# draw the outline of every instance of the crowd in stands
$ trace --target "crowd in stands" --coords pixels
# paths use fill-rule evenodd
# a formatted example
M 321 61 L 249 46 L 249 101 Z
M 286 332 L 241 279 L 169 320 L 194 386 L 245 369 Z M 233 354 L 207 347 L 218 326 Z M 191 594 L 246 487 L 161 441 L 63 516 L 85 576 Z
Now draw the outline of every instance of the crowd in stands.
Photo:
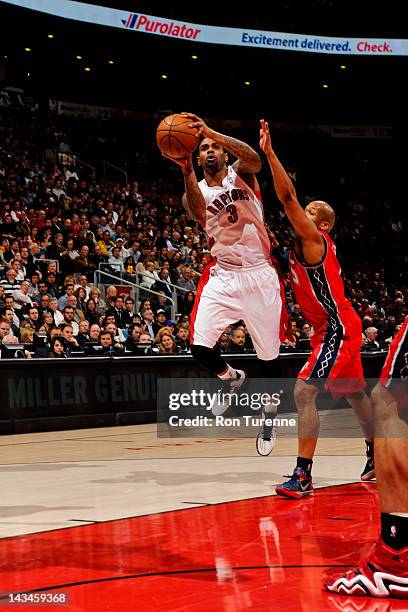
M 165 176 L 146 178 L 149 173 L 123 184 L 102 178 L 94 169 L 78 164 L 72 150 L 72 137 L 55 117 L 42 121 L 31 114 L 16 118 L 13 113 L 3 112 L 0 117 L 0 349 L 2 357 L 62 357 L 88 355 L 146 355 L 185 353 L 189 351 L 190 320 L 198 281 L 206 265 L 211 259 L 206 236 L 199 224 L 188 218 L 181 204 L 182 184 L 174 171 Z M 371 230 L 365 235 L 365 219 L 368 215 L 368 194 L 357 196 L 343 184 L 343 204 L 333 236 L 339 245 L 340 260 L 345 263 L 345 281 L 347 293 L 363 323 L 362 350 L 385 350 L 407 314 L 408 290 L 406 281 L 395 269 L 408 264 L 402 253 L 406 222 L 390 199 L 381 208 L 378 202 L 366 225 L 369 229 L 387 209 L 383 239 L 378 243 L 373 242 Z M 305 320 L 292 294 L 288 273 L 283 272 L 290 326 L 282 351 L 308 351 L 313 330 Z M 237 353 L 254 351 L 244 320 L 238 321 L 226 329 L 219 339 L 220 351 Z M 277 203 L 266 207 L 267 220 L 274 231 L 281 254 L 289 250 L 293 235 Z M 395 265 L 378 255 L 385 238 L 393 238 Z M 94 274 L 101 268 L 118 279 L 108 285 Z M 131 288 L 123 279 L 139 284 L 141 288 L 136 303 Z M 263 187 L 266 203 L 270 189 L 266 183 Z M 172 310 L 170 305 L 175 298 L 177 307 Z

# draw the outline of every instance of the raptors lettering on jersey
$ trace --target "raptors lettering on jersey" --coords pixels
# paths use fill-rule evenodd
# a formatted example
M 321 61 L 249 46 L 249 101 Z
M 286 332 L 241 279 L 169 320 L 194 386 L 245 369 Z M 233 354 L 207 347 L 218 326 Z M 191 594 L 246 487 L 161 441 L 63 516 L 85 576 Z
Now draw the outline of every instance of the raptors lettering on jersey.
M 212 214 L 217 215 L 221 211 L 225 209 L 229 212 L 234 213 L 230 221 L 232 224 L 238 220 L 238 216 L 236 214 L 236 206 L 231 206 L 227 205 L 238 200 L 250 200 L 249 194 L 245 191 L 241 189 L 232 189 L 232 191 L 228 191 L 220 193 L 217 198 L 212 201 L 212 205 L 207 207 L 207 211 L 211 212 Z
M 223 180 L 222 186 L 209 187 L 205 179 L 199 182 L 199 186 L 204 196 L 206 204 L 206 213 L 205 230 L 210 240 L 213 244 L 211 252 L 217 259 L 219 263 L 235 267 L 256 265 L 270 260 L 270 241 L 264 226 L 264 218 L 262 205 L 252 189 L 237 174 L 233 168 L 229 165 L 227 174 Z

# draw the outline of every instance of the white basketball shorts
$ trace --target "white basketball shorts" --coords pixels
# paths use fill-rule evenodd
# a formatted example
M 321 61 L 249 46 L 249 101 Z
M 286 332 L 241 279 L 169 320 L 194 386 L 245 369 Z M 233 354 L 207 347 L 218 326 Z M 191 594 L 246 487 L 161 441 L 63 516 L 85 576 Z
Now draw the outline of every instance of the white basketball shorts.
M 273 360 L 279 356 L 282 301 L 280 291 L 280 285 L 277 273 L 271 262 L 263 262 L 259 265 L 231 270 L 223 268 L 217 263 L 204 271 L 202 281 L 198 288 L 195 307 L 192 314 L 190 338 L 193 344 L 213 348 L 222 333 L 229 324 L 244 320 L 251 337 L 258 358 L 262 360 Z

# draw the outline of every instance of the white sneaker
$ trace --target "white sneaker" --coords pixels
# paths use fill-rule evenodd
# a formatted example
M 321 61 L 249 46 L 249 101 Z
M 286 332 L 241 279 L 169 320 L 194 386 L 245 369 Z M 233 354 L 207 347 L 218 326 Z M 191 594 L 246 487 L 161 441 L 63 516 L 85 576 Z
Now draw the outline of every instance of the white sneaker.
M 259 455 L 264 456 L 268 456 L 272 451 L 274 447 L 276 442 L 277 432 L 276 427 L 271 424 L 265 422 L 268 421 L 273 421 L 274 416 L 273 414 L 269 415 L 264 412 L 263 417 L 264 420 L 260 431 L 257 437 L 256 442 L 256 448 Z
M 230 398 L 224 396 L 229 395 L 236 394 L 240 388 L 245 383 L 246 379 L 246 375 L 244 371 L 240 370 L 236 370 L 237 374 L 237 378 L 230 378 L 224 380 L 220 379 L 221 385 L 217 392 L 220 397 L 220 402 L 215 404 L 212 409 L 212 414 L 215 416 L 220 416 L 226 412 L 231 406 L 233 402 L 230 401 Z

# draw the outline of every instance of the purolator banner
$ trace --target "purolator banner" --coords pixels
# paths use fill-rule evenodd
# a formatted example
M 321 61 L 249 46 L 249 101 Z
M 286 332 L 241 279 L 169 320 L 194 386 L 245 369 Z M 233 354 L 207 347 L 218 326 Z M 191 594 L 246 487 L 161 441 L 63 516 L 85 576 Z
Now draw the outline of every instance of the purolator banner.
M 92 24 L 118 28 L 139 33 L 149 34 L 182 40 L 223 45 L 230 45 L 279 50 L 342 55 L 395 56 L 408 56 L 408 39 L 387 39 L 329 37 L 290 33 L 274 32 L 196 24 L 144 14 L 68 0 L 0 0 L 0 2 L 53 15 L 60 17 Z

